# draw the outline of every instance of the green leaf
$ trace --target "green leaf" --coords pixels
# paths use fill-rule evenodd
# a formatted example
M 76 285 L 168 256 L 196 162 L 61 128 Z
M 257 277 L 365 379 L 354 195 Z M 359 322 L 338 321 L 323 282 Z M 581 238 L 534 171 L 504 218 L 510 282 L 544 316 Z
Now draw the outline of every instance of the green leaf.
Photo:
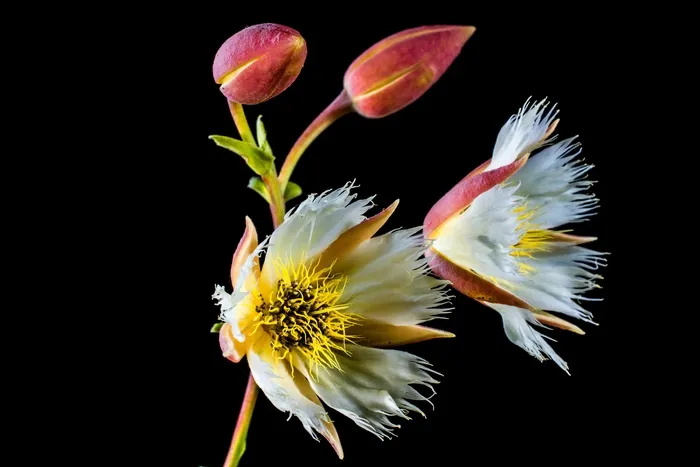
M 258 147 L 265 152 L 272 155 L 272 151 L 269 143 L 267 139 L 267 135 L 262 120 L 262 115 L 257 117 L 256 126 L 256 131 L 257 135 Z
M 249 180 L 248 187 L 249 188 L 261 195 L 266 202 L 270 203 L 270 199 L 267 188 L 264 182 L 258 177 L 253 177 Z
M 285 188 L 284 197 L 284 201 L 289 201 L 301 195 L 302 194 L 302 190 L 300 186 L 292 181 L 288 181 L 288 182 Z
M 212 135 L 208 137 L 211 139 L 219 146 L 229 150 L 243 157 L 249 167 L 255 172 L 260 175 L 265 174 L 274 168 L 274 158 L 271 154 L 264 151 L 255 146 L 233 138 L 217 135 Z
M 224 323 L 220 322 L 216 322 L 212 327 L 210 331 L 212 333 L 219 333 L 220 330 Z

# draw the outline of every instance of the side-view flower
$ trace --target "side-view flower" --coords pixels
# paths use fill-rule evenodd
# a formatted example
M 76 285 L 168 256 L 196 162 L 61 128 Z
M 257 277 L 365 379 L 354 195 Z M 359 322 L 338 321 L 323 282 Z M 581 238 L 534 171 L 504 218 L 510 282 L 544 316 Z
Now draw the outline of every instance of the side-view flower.
M 578 301 L 592 299 L 583 294 L 600 286 L 595 282 L 603 277 L 594 272 L 605 264 L 604 254 L 581 246 L 597 239 L 572 235 L 560 226 L 587 220 L 594 212 L 599 200 L 588 192 L 594 182 L 586 178 L 591 167 L 578 157 L 581 151 L 575 137 L 556 142 L 553 135 L 558 123 L 555 119 L 557 112 L 544 101 L 532 104 L 528 101 L 502 128 L 497 138 L 492 157 L 466 176 L 435 204 L 424 220 L 424 234 L 430 245 L 430 265 L 435 274 L 450 281 L 455 289 L 501 314 L 507 338 L 540 360 L 551 359 L 568 373 L 568 365 L 555 352 L 538 329 L 550 326 L 584 334 L 579 327 L 551 313 L 557 313 L 592 323 L 592 315 Z

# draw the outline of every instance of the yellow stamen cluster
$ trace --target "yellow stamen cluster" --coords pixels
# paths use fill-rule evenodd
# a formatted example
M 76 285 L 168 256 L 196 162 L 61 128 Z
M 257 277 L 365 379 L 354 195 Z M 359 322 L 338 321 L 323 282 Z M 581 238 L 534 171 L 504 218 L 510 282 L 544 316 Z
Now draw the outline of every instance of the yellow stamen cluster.
M 532 217 L 536 214 L 535 209 L 529 207 L 526 201 L 512 210 L 518 215 L 517 219 L 519 223 L 515 230 L 524 233 L 516 244 L 512 245 L 510 255 L 516 257 L 524 257 L 533 258 L 533 253 L 540 252 L 549 251 L 549 244 L 554 237 L 553 232 L 549 230 L 539 229 L 537 225 L 531 222 Z M 518 265 L 520 274 L 531 274 L 537 270 L 533 266 L 524 262 L 519 262 Z
M 345 344 L 354 337 L 346 334 L 348 328 L 357 323 L 357 317 L 344 311 L 349 307 L 337 303 L 341 296 L 346 282 L 346 277 L 339 274 L 332 274 L 332 267 L 318 269 L 318 265 L 307 266 L 303 260 L 296 266 L 290 261 L 278 261 L 275 265 L 277 271 L 278 283 L 266 299 L 258 293 L 254 333 L 260 327 L 271 336 L 271 345 L 278 359 L 292 358 L 292 352 L 296 351 L 305 357 L 314 367 L 319 365 L 341 369 L 335 352 L 339 351 L 348 354 Z

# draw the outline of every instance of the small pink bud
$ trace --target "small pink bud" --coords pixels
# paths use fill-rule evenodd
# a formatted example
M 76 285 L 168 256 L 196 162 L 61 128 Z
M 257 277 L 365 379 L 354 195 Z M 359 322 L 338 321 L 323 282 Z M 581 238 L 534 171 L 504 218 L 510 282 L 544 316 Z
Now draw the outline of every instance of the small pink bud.
M 463 46 L 475 31 L 473 26 L 424 26 L 403 31 L 388 37 L 374 45 L 357 58 L 349 67 L 344 78 L 344 87 L 351 99 L 354 108 L 359 114 L 369 118 L 380 118 L 400 110 L 420 97 L 440 78 L 460 52 Z
M 276 96 L 289 87 L 295 80 L 303 67 L 307 53 L 306 41 L 295 29 L 276 24 L 266 23 L 248 27 L 240 31 L 225 41 L 216 54 L 213 65 L 213 75 L 216 83 L 220 84 L 221 91 L 229 100 L 248 105 L 259 104 Z

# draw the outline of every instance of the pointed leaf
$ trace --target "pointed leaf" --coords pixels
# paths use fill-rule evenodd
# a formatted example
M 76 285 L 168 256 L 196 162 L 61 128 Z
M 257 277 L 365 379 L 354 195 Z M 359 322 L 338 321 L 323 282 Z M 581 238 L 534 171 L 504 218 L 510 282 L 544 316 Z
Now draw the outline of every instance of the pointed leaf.
M 297 184 L 293 182 L 289 181 L 285 187 L 284 196 L 284 201 L 289 201 L 301 195 L 302 191 L 301 187 Z
M 271 203 L 269 193 L 265 184 L 260 177 L 251 177 L 248 184 L 248 188 L 249 188 L 256 192 L 268 203 Z
M 242 156 L 250 168 L 259 175 L 267 174 L 274 166 L 274 157 L 270 154 L 254 146 L 239 140 L 224 136 L 216 135 L 212 135 L 208 137 L 213 140 L 218 146 L 222 147 Z
M 258 177 L 254 176 L 249 180 L 248 187 L 259 194 L 266 202 L 270 203 L 270 198 L 268 193 L 267 188 L 262 180 Z
M 256 124 L 256 131 L 257 135 L 258 147 L 264 151 L 272 155 L 272 151 L 269 143 L 267 139 L 267 135 L 262 120 L 262 115 L 259 115 Z
M 212 333 L 219 333 L 220 330 L 224 323 L 222 322 L 216 322 L 212 327 L 210 331 Z

